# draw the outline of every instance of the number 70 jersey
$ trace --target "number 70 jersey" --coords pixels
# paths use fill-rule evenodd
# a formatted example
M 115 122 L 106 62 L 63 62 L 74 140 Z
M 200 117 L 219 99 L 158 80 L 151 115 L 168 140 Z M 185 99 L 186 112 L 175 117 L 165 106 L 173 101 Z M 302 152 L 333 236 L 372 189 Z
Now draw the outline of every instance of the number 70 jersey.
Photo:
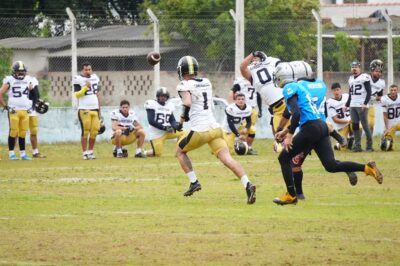
M 178 93 L 186 91 L 190 93 L 192 102 L 189 114 L 189 118 L 191 123 L 191 130 L 198 132 L 204 132 L 214 128 L 221 127 L 216 121 L 213 115 L 212 108 L 213 110 L 213 102 L 212 87 L 211 83 L 208 79 L 204 78 L 195 78 L 197 79 L 185 80 L 182 81 L 178 84 L 177 89 Z

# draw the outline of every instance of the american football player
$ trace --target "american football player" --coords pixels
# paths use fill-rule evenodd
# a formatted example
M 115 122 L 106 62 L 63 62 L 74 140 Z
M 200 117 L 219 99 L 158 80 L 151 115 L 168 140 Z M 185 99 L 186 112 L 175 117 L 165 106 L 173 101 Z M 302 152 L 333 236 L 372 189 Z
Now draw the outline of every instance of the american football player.
M 380 103 L 380 100 L 383 95 L 383 92 L 386 87 L 386 84 L 384 79 L 382 79 L 383 66 L 383 62 L 378 59 L 374 59 L 376 60 L 371 61 L 370 65 L 371 89 L 371 99 L 369 103 L 368 114 L 368 123 L 371 133 L 372 134 L 373 134 L 375 122 L 375 106 Z
M 258 51 L 254 51 L 243 60 L 240 66 L 241 73 L 243 77 L 250 81 L 252 85 L 260 95 L 265 104 L 267 105 L 272 116 L 271 122 L 273 134 L 276 132 L 286 106 L 281 89 L 278 88 L 275 83 L 273 74 L 277 66 L 280 62 L 280 59 L 268 56 L 264 52 Z
M 340 83 L 333 83 L 331 87 L 332 93 L 334 97 L 327 100 L 327 108 L 328 116 L 332 119 L 335 124 L 335 128 L 338 130 L 342 137 L 346 138 L 348 144 L 347 146 L 350 150 L 354 141 L 352 132 L 350 114 L 349 107 L 348 109 L 345 105 L 348 99 L 349 95 L 348 93 L 343 93 L 341 87 Z
M 26 75 L 27 69 L 22 61 L 16 61 L 12 66 L 12 75 L 4 77 L 2 88 L 0 88 L 0 103 L 8 112 L 9 123 L 10 127 L 8 140 L 9 154 L 9 160 L 19 160 L 14 151 L 17 136 L 18 138 L 21 160 L 31 160 L 31 158 L 25 154 L 25 139 L 29 124 L 29 118 L 28 113 L 32 106 L 32 103 L 29 98 L 29 94 L 33 90 L 32 77 Z M 6 105 L 3 95 L 8 92 L 8 101 Z
M 177 157 L 182 169 L 188 176 L 190 183 L 189 189 L 184 194 L 184 196 L 190 196 L 197 191 L 201 190 L 201 185 L 197 178 L 187 153 L 204 145 L 208 144 L 212 151 L 224 165 L 230 169 L 241 181 L 245 189 L 247 196 L 247 204 L 253 204 L 256 200 L 256 186 L 251 183 L 242 166 L 231 157 L 227 144 L 223 137 L 223 128 L 217 123 L 212 111 L 213 107 L 212 83 L 206 78 L 201 78 L 197 77 L 199 66 L 197 60 L 191 56 L 184 56 L 178 62 L 177 69 L 180 81 L 177 87 L 177 90 L 183 102 L 181 119 L 180 123 L 190 122 L 190 131 L 183 136 L 178 142 L 176 153 Z
M 248 145 L 248 155 L 257 155 L 257 152 L 253 149 L 252 145 L 254 141 L 256 133 L 256 126 L 257 118 L 262 118 L 262 100 L 260 95 L 250 83 L 248 80 L 240 76 L 235 79 L 235 80 L 232 88 L 228 96 L 231 101 L 234 101 L 236 93 L 240 93 L 244 94 L 246 101 L 246 105 L 252 107 L 251 121 L 252 123 L 248 133 L 246 141 Z
M 166 87 L 160 87 L 156 92 L 156 100 L 149 100 L 145 102 L 144 106 L 146 110 L 148 122 L 150 126 L 149 132 L 151 136 L 150 142 L 153 149 L 146 151 L 146 156 L 162 156 L 165 141 L 169 139 L 175 139 L 179 140 L 183 136 L 184 132 L 180 123 L 176 121 L 173 112 L 175 108 L 175 105 L 168 101 L 170 96 L 170 95 Z
M 82 64 L 81 74 L 74 77 L 73 84 L 75 93 L 74 94 L 78 101 L 78 115 L 82 131 L 81 136 L 81 143 L 83 154 L 83 160 L 89 160 L 96 159 L 93 151 L 95 144 L 97 135 L 100 128 L 100 108 L 101 106 L 100 101 L 99 86 L 100 78 L 95 74 L 93 74 L 92 65 L 88 61 Z M 88 137 L 89 139 L 89 146 L 88 143 Z
M 298 199 L 293 177 L 292 166 L 292 159 L 297 155 L 309 149 L 314 149 L 325 169 L 329 172 L 351 172 L 362 171 L 369 175 L 373 176 L 380 185 L 383 180 L 383 176 L 376 166 L 375 162 L 370 162 L 367 164 L 360 164 L 353 162 L 342 162 L 335 159 L 330 141 L 328 125 L 321 118 L 321 113 L 318 109 L 309 90 L 300 82 L 295 82 L 292 67 L 289 63 L 280 63 L 276 69 L 275 73 L 279 86 L 283 89 L 283 93 L 288 109 L 291 113 L 291 123 L 288 132 L 281 131 L 276 134 L 277 138 L 283 140 L 285 149 L 280 153 L 279 158 L 283 177 L 286 184 L 287 192 L 283 195 L 274 199 L 273 202 L 280 205 L 292 204 L 296 204 Z M 299 132 L 295 135 L 293 134 L 299 126 Z
M 252 110 L 251 106 L 247 105 L 245 95 L 241 93 L 237 92 L 235 95 L 235 102 L 227 106 L 225 110 L 226 116 L 223 126 L 224 132 L 224 138 L 228 145 L 229 150 L 232 156 L 235 154 L 234 146 L 235 142 L 235 138 L 238 138 L 245 142 L 250 131 L 252 124 Z
M 145 138 L 145 133 L 143 127 L 140 123 L 134 111 L 130 109 L 130 103 L 126 100 L 122 100 L 120 103 L 120 108 L 111 112 L 111 117 L 113 134 L 112 139 L 112 144 L 116 146 L 114 149 L 116 149 L 116 157 L 120 158 L 124 157 L 123 146 L 129 145 L 137 141 L 137 146 L 135 156 L 137 158 L 146 158 L 145 152 L 143 147 Z
M 396 131 L 400 131 L 400 93 L 398 93 L 398 86 L 394 84 L 389 87 L 389 94 L 382 97 L 381 100 L 383 111 L 384 124 L 385 124 L 384 138 L 390 138 L 392 142 L 395 140 Z M 390 146 L 388 150 L 392 150 Z
M 350 113 L 354 135 L 354 152 L 362 152 L 361 143 L 361 136 L 362 134 L 360 126 L 360 121 L 365 134 L 367 143 L 366 147 L 366 151 L 371 152 L 373 151 L 373 142 L 372 135 L 370 129 L 368 125 L 368 105 L 371 98 L 371 77 L 367 74 L 361 72 L 361 64 L 357 61 L 353 61 L 351 64 L 351 70 L 352 74 L 349 79 L 349 97 L 345 107 L 350 107 Z

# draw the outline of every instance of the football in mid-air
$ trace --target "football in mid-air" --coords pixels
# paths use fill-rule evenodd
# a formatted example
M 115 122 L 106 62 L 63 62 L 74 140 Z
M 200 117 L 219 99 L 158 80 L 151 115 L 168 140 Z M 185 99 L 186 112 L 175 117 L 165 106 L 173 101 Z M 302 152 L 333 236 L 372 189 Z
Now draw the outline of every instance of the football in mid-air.
M 148 52 L 147 59 L 147 60 L 149 64 L 154 66 L 155 65 L 159 63 L 161 59 L 161 57 L 160 53 L 153 51 L 149 53 Z

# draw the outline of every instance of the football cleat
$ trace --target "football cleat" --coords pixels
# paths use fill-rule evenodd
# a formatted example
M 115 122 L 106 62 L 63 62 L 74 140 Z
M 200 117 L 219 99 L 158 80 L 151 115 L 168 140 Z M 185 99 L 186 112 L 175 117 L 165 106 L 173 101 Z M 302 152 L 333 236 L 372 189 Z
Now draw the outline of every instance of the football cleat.
M 287 192 L 280 197 L 273 199 L 273 202 L 279 205 L 296 204 L 297 204 L 297 198 L 292 196 Z
M 116 158 L 123 158 L 123 153 L 121 152 L 116 154 Z
M 135 154 L 135 158 L 146 158 L 146 156 L 144 152 L 140 152 L 140 153 Z
M 247 202 L 247 204 L 254 204 L 256 200 L 256 186 L 248 182 L 246 186 Z
M 32 155 L 34 158 L 46 158 L 46 156 L 40 153 L 36 153 Z
M 366 164 L 364 170 L 365 174 L 368 175 L 373 176 L 379 184 L 382 184 L 383 180 L 383 175 L 377 167 L 375 161 L 374 163 L 373 161 Z
M 185 197 L 190 196 L 195 192 L 201 190 L 202 188 L 200 183 L 198 180 L 195 182 L 190 184 L 189 188 L 184 194 Z
M 21 160 L 32 160 L 32 158 L 28 157 L 30 156 L 24 155 L 22 157 L 21 155 Z
M 9 156 L 9 160 L 19 160 L 19 158 L 14 154 Z
M 254 148 L 249 148 L 246 154 L 249 155 L 258 155 L 258 152 L 253 149 Z
M 355 186 L 356 185 L 358 180 L 357 176 L 355 172 L 346 172 L 347 175 L 349 179 L 350 184 L 353 186 Z
M 89 160 L 93 160 L 96 159 L 95 155 L 92 153 L 88 154 L 87 154 L 89 158 Z
M 90 160 L 90 156 L 88 154 L 84 154 L 83 156 L 83 160 Z

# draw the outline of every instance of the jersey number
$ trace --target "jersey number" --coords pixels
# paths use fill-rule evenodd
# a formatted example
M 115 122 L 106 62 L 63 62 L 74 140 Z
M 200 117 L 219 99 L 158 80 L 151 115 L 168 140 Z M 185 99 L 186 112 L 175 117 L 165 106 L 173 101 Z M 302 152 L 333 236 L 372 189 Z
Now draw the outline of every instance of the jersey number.
M 256 73 L 261 84 L 265 84 L 271 81 L 272 80 L 271 76 L 266 68 L 261 68 L 263 69 L 258 70 Z
M 356 84 L 356 86 L 355 84 L 353 88 L 353 85 L 351 86 L 350 91 L 351 91 L 351 95 L 361 95 L 362 93 L 361 94 L 362 85 L 360 84 Z
M 159 124 L 166 124 L 164 123 L 169 122 L 170 118 L 171 115 L 169 114 L 158 113 L 156 116 L 156 122 Z
M 387 112 L 388 116 L 388 119 L 392 119 L 397 118 L 400 116 L 400 107 L 395 107 L 397 108 L 388 108 Z
M 205 92 L 202 93 L 204 101 L 203 102 L 203 109 L 206 110 L 210 107 L 208 107 L 208 102 L 207 93 Z
M 22 92 L 18 89 L 21 89 L 21 87 L 13 87 L 12 89 L 13 97 L 16 98 L 22 97 L 22 95 L 28 95 L 28 88 L 27 88 Z
M 89 90 L 85 92 L 85 96 L 86 95 L 96 94 L 98 91 L 98 84 L 92 84 Z
M 252 87 L 248 87 L 248 91 L 251 93 L 249 99 L 252 100 L 253 100 L 255 90 L 256 89 Z

